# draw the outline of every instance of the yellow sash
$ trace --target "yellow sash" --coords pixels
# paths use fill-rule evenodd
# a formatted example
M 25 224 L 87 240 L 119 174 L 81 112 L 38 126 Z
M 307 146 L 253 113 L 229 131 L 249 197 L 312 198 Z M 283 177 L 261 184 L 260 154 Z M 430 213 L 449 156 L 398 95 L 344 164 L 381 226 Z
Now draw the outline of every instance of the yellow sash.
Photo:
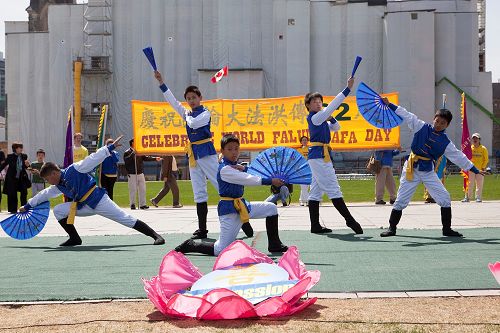
M 234 206 L 240 215 L 240 219 L 242 223 L 246 223 L 249 222 L 249 213 L 247 208 L 245 204 L 241 198 L 221 197 L 220 200 L 231 201 L 233 201 Z
M 205 139 L 193 142 L 189 142 L 187 146 L 186 147 L 186 152 L 188 156 L 189 160 L 189 167 L 195 167 L 197 164 L 193 153 L 192 146 L 193 145 L 197 145 L 206 143 L 211 141 L 212 139 L 213 138 L 209 138 Z
M 429 158 L 417 155 L 412 151 L 409 156 L 408 161 L 407 159 L 406 174 L 406 179 L 409 180 L 413 180 L 413 177 L 414 163 L 418 162 L 418 160 L 424 160 L 426 161 L 431 159 Z
M 323 146 L 324 160 L 326 162 L 331 162 L 331 159 L 330 154 L 331 148 L 329 144 L 327 144 L 320 142 L 311 142 L 311 146 Z
M 97 187 L 94 185 L 79 201 L 75 201 L 71 202 L 70 210 L 67 219 L 67 224 L 74 224 L 74 220 L 76 215 L 77 208 L 77 204 L 82 202 L 86 200 L 92 193 Z

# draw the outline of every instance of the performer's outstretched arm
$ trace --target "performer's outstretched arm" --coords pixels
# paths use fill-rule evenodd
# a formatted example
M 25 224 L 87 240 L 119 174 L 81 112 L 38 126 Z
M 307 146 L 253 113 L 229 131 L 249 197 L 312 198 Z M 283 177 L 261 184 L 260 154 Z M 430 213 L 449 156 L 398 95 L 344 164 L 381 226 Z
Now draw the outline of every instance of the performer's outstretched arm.
M 113 150 L 122 145 L 118 142 L 122 139 L 123 135 L 122 135 L 115 139 L 113 143 L 107 146 L 99 148 L 96 152 L 91 154 L 81 161 L 73 164 L 76 170 L 81 173 L 88 173 L 92 171 L 96 167 L 104 161 L 110 155 Z
M 463 152 L 457 149 L 455 145 L 450 140 L 450 142 L 447 146 L 444 153 L 445 157 L 458 166 L 463 170 L 470 170 L 475 173 L 479 173 L 479 171 Z
M 392 103 L 391 104 L 385 96 L 383 100 L 389 107 L 392 111 L 393 111 L 398 115 L 403 118 L 406 122 L 408 126 L 412 131 L 416 132 L 422 128 L 425 124 L 426 123 L 422 120 L 418 119 L 418 117 L 414 114 L 410 112 L 409 112 L 404 108 L 400 106 L 398 106 Z
M 62 192 L 58 189 L 56 185 L 52 185 L 38 193 L 33 197 L 28 200 L 26 205 L 22 207 L 25 210 L 34 207 L 43 202 L 47 201 L 52 198 L 56 197 L 62 194 Z M 21 208 L 20 211 L 24 211 Z
M 272 178 L 262 178 L 258 176 L 252 175 L 245 172 L 242 172 L 231 166 L 226 166 L 221 169 L 220 173 L 222 180 L 227 181 L 225 182 L 246 186 L 268 185 L 272 185 Z
M 161 73 L 157 71 L 156 70 L 154 74 L 160 85 L 160 88 L 166 100 L 175 110 L 182 118 L 184 120 L 186 120 L 186 115 L 190 113 L 191 111 L 183 107 L 170 90 L 166 85 L 163 80 Z

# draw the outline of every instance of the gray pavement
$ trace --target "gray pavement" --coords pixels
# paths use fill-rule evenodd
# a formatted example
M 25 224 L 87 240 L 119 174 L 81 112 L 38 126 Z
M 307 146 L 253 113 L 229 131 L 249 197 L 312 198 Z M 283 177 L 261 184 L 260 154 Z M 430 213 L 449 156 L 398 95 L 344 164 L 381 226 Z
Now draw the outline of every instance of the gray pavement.
M 125 209 L 130 214 L 147 223 L 159 233 L 191 233 L 197 228 L 196 209 L 194 205 L 176 209 L 167 207 L 151 208 L 147 210 L 135 210 Z M 457 230 L 471 228 L 495 227 L 500 228 L 500 201 L 485 201 L 481 203 L 472 202 L 468 203 L 452 202 L 453 215 L 452 226 Z M 415 202 L 406 208 L 398 228 L 403 229 L 441 229 L 440 214 L 440 208 L 435 204 L 425 204 L 421 202 Z M 375 205 L 371 203 L 347 203 L 351 213 L 364 228 L 384 228 L 388 226 L 388 220 L 392 206 L 388 205 Z M 77 217 L 75 224 L 81 236 L 96 235 L 127 235 L 136 234 L 136 231 L 97 215 L 89 217 Z M 295 205 L 287 207 L 279 207 L 280 223 L 280 230 L 308 230 L 310 225 L 308 208 Z M 333 229 L 346 229 L 343 219 L 332 205 L 325 202 L 320 209 L 321 224 Z M 39 236 L 66 236 L 51 212 L 48 222 Z M 216 233 L 220 232 L 216 206 L 209 206 L 208 223 L 208 228 L 211 233 Z M 265 225 L 264 220 L 255 220 L 251 223 L 255 231 L 265 231 Z M 0 220 L 7 217 L 9 213 L 1 212 Z M 0 233 L 0 237 L 8 237 L 2 230 Z

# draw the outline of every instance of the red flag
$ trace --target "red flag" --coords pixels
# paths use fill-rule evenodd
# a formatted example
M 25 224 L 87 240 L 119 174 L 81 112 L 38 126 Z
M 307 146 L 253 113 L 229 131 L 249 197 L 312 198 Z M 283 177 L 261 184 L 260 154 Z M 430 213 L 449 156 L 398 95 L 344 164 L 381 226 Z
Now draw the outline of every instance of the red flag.
M 223 76 L 227 76 L 228 74 L 228 66 L 225 66 L 212 77 L 211 80 L 212 83 L 216 83 L 220 81 L 221 80 Z
M 472 158 L 472 152 L 469 132 L 467 119 L 466 108 L 466 101 L 465 94 L 462 92 L 461 114 L 462 122 L 462 129 L 461 148 L 462 152 L 470 159 Z M 465 192 L 469 191 L 468 190 L 469 182 L 468 171 L 462 169 L 461 173 L 464 178 L 464 183 L 463 187 Z

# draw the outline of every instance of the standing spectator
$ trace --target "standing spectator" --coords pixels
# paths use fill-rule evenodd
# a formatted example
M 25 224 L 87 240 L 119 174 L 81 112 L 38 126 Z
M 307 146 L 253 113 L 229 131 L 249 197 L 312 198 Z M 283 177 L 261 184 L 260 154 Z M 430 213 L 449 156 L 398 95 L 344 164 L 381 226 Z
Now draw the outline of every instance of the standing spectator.
M 278 187 L 272 184 L 270 189 L 272 194 L 264 201 L 269 202 L 271 202 L 277 205 L 278 200 L 281 200 L 283 207 L 285 207 L 289 205 L 291 194 L 293 191 L 293 185 L 291 184 L 286 184 Z
M 153 198 L 149 200 L 153 206 L 158 207 L 158 204 L 167 193 L 172 189 L 173 203 L 173 208 L 181 208 L 182 206 L 179 201 L 179 190 L 178 185 L 176 180 L 177 176 L 177 165 L 175 157 L 168 155 L 163 156 L 161 172 L 160 178 L 164 181 L 164 185 L 160 192 Z
M 102 187 L 105 188 L 111 200 L 113 200 L 113 192 L 114 186 L 116 182 L 118 174 L 118 168 L 117 164 L 119 160 L 119 153 L 115 151 L 112 151 L 110 156 L 105 158 L 101 165 L 101 169 L 100 182 Z M 106 140 L 106 146 L 107 146 L 113 143 L 113 139 Z
M 28 169 L 32 174 L 32 197 L 33 197 L 39 192 L 45 188 L 45 183 L 44 178 L 40 177 L 39 173 L 45 161 L 45 152 L 43 149 L 39 149 L 36 153 L 37 157 L 37 161 L 32 163 L 31 164 L 29 169 Z
M 475 167 L 481 171 L 485 171 L 489 161 L 487 148 L 481 144 L 481 138 L 479 133 L 474 133 L 472 136 L 472 158 L 471 160 Z M 476 202 L 482 202 L 482 194 L 484 179 L 484 175 L 480 174 L 476 174 L 470 171 L 469 172 L 469 184 L 468 191 L 465 196 L 462 202 L 469 202 L 470 198 L 471 200 L 475 189 L 475 196 Z
M 1 173 L 0 171 L 0 189 L 3 181 L 4 182 L 6 171 L 4 168 Z M 0 165 L 2 165 L 2 164 L 5 160 L 6 159 L 5 154 L 1 149 L 0 151 Z M 1 204 L 2 198 L 2 194 L 0 191 L 0 213 L 1 211 Z
M 401 152 L 401 148 L 398 150 L 381 150 L 375 152 L 375 159 L 381 162 L 381 168 L 380 173 L 376 174 L 375 181 L 375 192 L 376 196 L 375 200 L 375 204 L 380 205 L 385 205 L 386 203 L 383 199 L 386 187 L 388 191 L 390 198 L 390 204 L 394 203 L 396 199 L 396 187 L 393 175 L 393 157 L 397 155 Z
M 74 134 L 73 157 L 73 163 L 75 163 L 82 160 L 88 156 L 88 150 L 81 143 L 83 136 L 81 133 L 78 132 Z
M 306 206 L 308 205 L 309 185 L 308 185 L 302 184 L 304 185 L 300 185 L 301 189 L 299 200 L 300 207 L 301 206 Z M 308 145 L 309 139 L 307 136 L 303 136 L 300 138 L 301 146 L 298 150 L 301 154 L 307 161 L 308 158 L 308 153 L 309 149 Z
M 13 142 L 12 147 L 13 153 L 8 155 L 5 161 L 0 166 L 0 172 L 8 166 L 8 169 L 5 178 L 3 193 L 7 195 L 8 203 L 8 211 L 14 215 L 18 209 L 18 201 L 17 192 L 20 192 L 20 198 L 21 206 L 24 206 L 27 202 L 27 190 L 31 185 L 26 169 L 30 165 L 26 154 L 22 153 L 23 149 L 23 143 Z
M 130 148 L 124 152 L 124 157 L 125 167 L 128 174 L 128 181 L 129 195 L 130 205 L 131 209 L 136 209 L 136 193 L 138 190 L 139 198 L 139 209 L 147 209 L 150 207 L 146 205 L 146 186 L 144 174 L 144 161 L 151 161 L 160 160 L 155 157 L 147 156 L 136 155 L 136 152 L 134 148 L 134 139 L 129 140 Z

